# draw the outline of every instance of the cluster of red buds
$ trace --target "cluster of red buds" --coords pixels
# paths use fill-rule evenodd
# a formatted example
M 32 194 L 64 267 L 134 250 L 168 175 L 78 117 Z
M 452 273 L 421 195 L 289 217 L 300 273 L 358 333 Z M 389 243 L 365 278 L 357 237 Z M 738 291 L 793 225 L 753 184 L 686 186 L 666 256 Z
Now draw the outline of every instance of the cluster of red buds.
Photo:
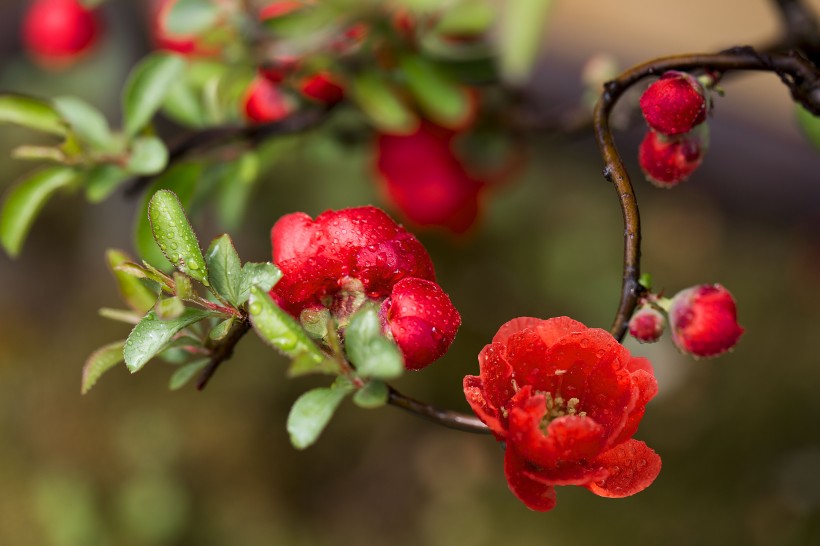
M 710 103 L 703 85 L 693 76 L 684 72 L 668 71 L 647 89 L 640 98 L 640 108 L 650 128 L 639 147 L 639 163 L 649 181 L 660 187 L 671 188 L 690 176 L 701 163 L 708 143 L 707 126 L 704 122 L 710 107 Z
M 718 283 L 714 285 L 699 285 L 682 290 L 670 299 L 659 298 L 653 295 L 646 297 L 643 303 L 633 314 L 628 325 L 630 334 L 640 342 L 647 343 L 658 341 L 668 324 L 670 328 L 673 342 L 681 351 L 696 357 L 711 357 L 720 355 L 732 349 L 737 343 L 744 330 L 738 323 L 736 304 L 730 292 Z

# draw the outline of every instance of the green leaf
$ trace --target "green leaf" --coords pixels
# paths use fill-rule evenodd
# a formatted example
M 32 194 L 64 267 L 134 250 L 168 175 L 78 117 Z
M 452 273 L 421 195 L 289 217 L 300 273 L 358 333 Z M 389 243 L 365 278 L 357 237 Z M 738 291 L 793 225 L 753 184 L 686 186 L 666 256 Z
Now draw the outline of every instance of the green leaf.
M 0 211 L 0 242 L 8 254 L 13 257 L 18 255 L 34 220 L 48 199 L 59 189 L 69 186 L 75 179 L 76 171 L 68 167 L 58 166 L 38 171 L 11 188 Z
M 265 19 L 262 24 L 276 36 L 286 38 L 295 38 L 309 36 L 320 30 L 327 25 L 333 22 L 337 15 L 334 9 L 322 4 L 306 5 L 283 14 Z
M 161 320 L 166 321 L 178 318 L 182 315 L 185 310 L 184 302 L 176 296 L 160 299 L 155 304 L 154 309 L 157 317 Z
M 117 143 L 111 132 L 107 121 L 103 114 L 93 106 L 78 98 L 67 96 L 55 98 L 54 102 L 55 108 L 69 124 L 80 141 L 90 146 L 95 151 L 110 151 L 116 149 Z
M 218 194 L 216 202 L 220 223 L 228 230 L 238 229 L 245 217 L 245 211 L 255 183 L 258 179 L 260 170 L 260 162 L 259 155 L 255 149 L 243 154 L 240 158 L 226 165 L 220 177 Z
M 123 349 L 126 342 L 122 340 L 104 346 L 99 349 L 90 355 L 83 366 L 81 386 L 81 393 L 86 394 L 94 385 L 103 374 L 116 365 L 123 361 Z
M 138 132 L 148 123 L 159 108 L 172 85 L 182 76 L 185 66 L 185 62 L 182 57 L 176 55 L 164 53 L 153 53 L 144 58 L 131 72 L 125 86 L 123 97 L 124 127 L 127 135 L 132 136 Z
M 371 380 L 366 386 L 355 393 L 353 400 L 356 405 L 364 409 L 373 409 L 381 407 L 387 403 L 389 395 L 389 390 L 387 386 L 383 381 L 375 380 Z
M 375 71 L 360 73 L 352 82 L 351 90 L 354 98 L 359 107 L 379 130 L 397 134 L 404 134 L 412 132 L 418 124 L 418 120 L 387 81 L 386 81 Z
M 820 149 L 820 117 L 813 115 L 810 111 L 799 105 L 797 105 L 796 112 L 798 124 L 809 141 L 815 148 Z
M 159 173 L 166 167 L 169 157 L 169 153 L 165 145 L 161 139 L 153 136 L 147 136 L 145 137 L 138 137 L 133 140 L 131 147 L 130 156 L 126 168 L 130 173 L 144 176 Z
M 163 113 L 173 120 L 183 125 L 195 128 L 203 127 L 207 122 L 207 114 L 203 104 L 201 94 L 188 82 L 183 80 L 175 83 L 169 91 L 163 103 L 162 108 Z
M 341 402 L 350 392 L 349 388 L 330 387 L 332 388 L 319 388 L 308 391 L 299 397 L 291 408 L 287 421 L 287 429 L 292 445 L 297 449 L 305 449 L 316 441 L 332 417 Z
M 207 267 L 195 234 L 188 220 L 183 207 L 176 195 L 171 190 L 158 190 L 149 202 L 148 213 L 154 238 L 165 256 L 179 271 L 199 281 L 207 287 L 209 284 Z
M 267 262 L 263 263 L 247 262 L 242 268 L 242 279 L 237 305 L 240 305 L 248 301 L 250 290 L 253 285 L 257 286 L 264 292 L 269 292 L 282 277 L 282 272 L 274 264 Z
M 268 344 L 290 357 L 295 358 L 306 355 L 318 363 L 326 357 L 308 336 L 296 320 L 276 305 L 267 292 L 254 285 L 250 290 L 249 310 L 252 326 L 259 337 Z
M 220 15 L 219 6 L 211 0 L 177 0 L 166 13 L 163 21 L 166 32 L 173 35 L 193 35 L 198 34 L 214 26 Z
M 95 203 L 100 202 L 106 198 L 123 182 L 129 178 L 129 174 L 118 166 L 110 164 L 103 164 L 92 168 L 88 173 L 85 180 L 85 185 L 86 197 L 90 202 Z
M 420 56 L 415 55 L 403 57 L 400 65 L 408 87 L 422 109 L 433 121 L 446 127 L 457 127 L 462 126 L 467 122 L 471 112 L 470 98 L 467 90 L 449 78 L 445 72 L 432 62 Z
M 148 205 L 153 194 L 162 189 L 173 189 L 183 206 L 188 206 L 201 175 L 203 165 L 199 163 L 175 163 L 153 183 L 143 199 L 135 224 L 135 246 L 140 257 L 147 262 L 161 269 L 168 270 L 172 268 L 172 263 L 168 262 L 154 239 L 148 215 Z
M 178 272 L 174 272 L 173 276 L 174 292 L 177 297 L 184 300 L 194 299 L 196 295 L 194 293 L 190 277 Z
M 134 311 L 108 308 L 99 308 L 98 313 L 101 317 L 133 325 L 138 324 L 143 317 L 143 314 L 138 314 Z
M 231 329 L 235 321 L 233 317 L 227 319 L 218 323 L 209 333 L 209 338 L 215 341 L 219 341 L 223 339 L 227 336 Z
M 26 96 L 14 94 L 0 94 L 0 123 L 12 124 L 63 137 L 67 132 L 67 127 L 58 113 L 48 102 Z
M 11 154 L 13 158 L 24 160 L 37 161 L 50 161 L 58 163 L 65 163 L 69 160 L 61 147 L 24 145 L 14 148 Z
M 182 366 L 173 373 L 169 381 L 169 390 L 178 390 L 183 387 L 194 377 L 209 364 L 210 360 L 206 358 L 204 359 L 200 359 Z
M 223 297 L 230 303 L 236 307 L 240 305 L 239 298 L 244 278 L 240 259 L 229 235 L 224 234 L 212 241 L 206 253 L 206 260 L 210 283 L 219 295 Z
M 507 0 L 504 5 L 504 11 L 501 18 L 498 43 L 499 49 L 499 61 L 502 74 L 507 81 L 518 84 L 523 83 L 528 77 L 538 55 L 542 31 L 546 24 L 546 17 L 553 0 Z
M 356 366 L 356 370 L 361 376 L 383 379 L 392 379 L 401 375 L 404 370 L 404 363 L 402 355 L 396 344 L 382 335 L 378 312 L 374 305 L 366 304 L 353 315 L 345 332 L 345 350 L 349 360 Z
M 139 370 L 150 360 L 165 348 L 178 332 L 190 325 L 210 316 L 209 312 L 201 310 L 188 308 L 177 318 L 165 321 L 159 319 L 153 310 L 148 313 L 132 331 L 128 337 L 124 350 L 124 358 L 129 370 L 133 373 Z
M 448 36 L 473 36 L 481 34 L 488 30 L 496 17 L 496 11 L 484 0 L 465 0 L 449 6 L 447 10 L 442 10 L 441 15 L 436 22 L 435 30 L 439 33 Z
M 302 355 L 294 359 L 291 363 L 287 371 L 287 378 L 293 378 L 311 374 L 322 374 L 336 376 L 340 373 L 340 367 L 338 362 L 331 358 L 326 358 L 319 362 L 309 355 Z
M 119 266 L 126 264 L 130 262 L 130 257 L 119 250 L 109 249 L 106 254 L 108 265 L 116 279 L 121 297 L 126 304 L 133 310 L 138 312 L 142 315 L 152 308 L 157 300 L 159 288 L 156 284 L 150 281 L 153 287 L 147 286 L 145 281 L 117 268 Z

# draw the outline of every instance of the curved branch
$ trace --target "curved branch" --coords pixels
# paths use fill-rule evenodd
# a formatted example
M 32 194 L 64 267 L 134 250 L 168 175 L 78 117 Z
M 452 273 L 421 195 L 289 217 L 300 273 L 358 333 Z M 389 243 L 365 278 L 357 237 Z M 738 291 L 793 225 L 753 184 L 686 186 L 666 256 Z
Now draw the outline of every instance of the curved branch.
M 639 210 L 633 187 L 625 167 L 617 150 L 609 123 L 609 117 L 615 105 L 627 89 L 649 76 L 658 76 L 669 70 L 689 71 L 694 70 L 704 70 L 714 72 L 719 76 L 726 72 L 738 70 L 763 71 L 774 72 L 790 90 L 794 100 L 816 115 L 820 115 L 820 70 L 808 59 L 796 53 L 786 54 L 762 54 L 749 47 L 741 47 L 714 54 L 700 54 L 678 55 L 658 59 L 633 67 L 605 85 L 603 93 L 596 106 L 593 116 L 596 140 L 605 163 L 604 176 L 613 183 L 617 191 L 624 221 L 624 260 L 621 296 L 615 319 L 610 330 L 613 336 L 620 341 L 625 335 L 628 321 L 645 289 L 639 284 L 641 231 Z
M 467 432 L 476 433 L 487 434 L 491 433 L 490 429 L 481 421 L 476 416 L 448 410 L 443 410 L 427 404 L 418 401 L 401 394 L 392 387 L 389 387 L 389 395 L 388 402 L 389 404 L 446 427 Z
M 230 330 L 224 339 L 216 343 L 210 347 L 211 353 L 211 358 L 207 366 L 201 373 L 197 382 L 197 390 L 203 390 L 220 365 L 225 361 L 231 358 L 235 347 L 245 334 L 250 330 L 251 324 L 247 317 L 243 317 L 234 323 Z

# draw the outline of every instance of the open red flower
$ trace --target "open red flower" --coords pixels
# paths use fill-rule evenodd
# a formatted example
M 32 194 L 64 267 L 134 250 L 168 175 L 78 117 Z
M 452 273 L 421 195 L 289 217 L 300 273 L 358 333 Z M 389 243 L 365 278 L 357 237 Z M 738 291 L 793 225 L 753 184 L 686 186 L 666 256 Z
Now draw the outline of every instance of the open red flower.
M 466 231 L 476 220 L 479 209 L 479 194 L 485 184 L 470 175 L 452 149 L 452 142 L 457 133 L 453 131 L 436 125 L 428 121 L 422 121 L 416 131 L 408 135 L 380 134 L 377 140 L 377 169 L 385 185 L 387 195 L 411 222 L 424 226 L 442 226 L 458 233 Z
M 467 376 L 464 380 L 465 395 L 472 408 L 499 440 L 506 443 L 505 472 L 511 490 L 532 510 L 547 511 L 555 506 L 555 485 L 580 485 L 600 496 L 617 498 L 635 494 L 650 485 L 660 471 L 660 457 L 644 443 L 633 439 L 648 402 L 658 391 L 650 363 L 646 359 L 634 357 L 606 331 L 589 328 L 567 317 L 549 319 L 518 318 L 506 323 L 479 355 L 480 376 Z

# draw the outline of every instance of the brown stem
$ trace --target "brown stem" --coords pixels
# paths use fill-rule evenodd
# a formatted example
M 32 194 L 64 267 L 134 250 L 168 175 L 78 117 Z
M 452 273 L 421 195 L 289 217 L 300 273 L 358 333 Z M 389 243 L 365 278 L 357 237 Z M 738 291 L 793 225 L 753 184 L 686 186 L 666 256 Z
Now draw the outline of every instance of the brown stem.
M 748 47 L 736 48 L 715 54 L 693 54 L 672 56 L 658 59 L 633 67 L 605 85 L 603 93 L 596 106 L 593 116 L 596 140 L 605 163 L 604 175 L 616 187 L 624 221 L 624 260 L 621 296 L 615 319 L 610 330 L 613 336 L 620 341 L 625 335 L 628 321 L 636 306 L 639 298 L 644 291 L 638 281 L 640 274 L 640 251 L 641 233 L 639 209 L 632 184 L 616 147 L 609 123 L 609 117 L 615 105 L 627 89 L 649 76 L 658 76 L 669 70 L 703 70 L 721 73 L 737 70 L 767 71 L 776 73 L 784 84 L 791 90 L 792 98 L 816 115 L 820 115 L 820 69 L 800 54 L 762 54 Z
M 245 334 L 249 331 L 251 324 L 247 318 L 242 318 L 234 323 L 225 338 L 220 341 L 215 343 L 211 348 L 211 358 L 209 363 L 205 369 L 201 373 L 197 382 L 197 389 L 201 391 L 205 388 L 211 378 L 221 364 L 232 356 L 235 347 Z
M 491 432 L 487 426 L 474 415 L 469 415 L 453 411 L 440 409 L 425 403 L 413 399 L 401 394 L 392 387 L 389 387 L 389 394 L 388 403 L 423 418 L 427 419 L 445 427 L 472 433 L 476 433 L 487 434 Z

